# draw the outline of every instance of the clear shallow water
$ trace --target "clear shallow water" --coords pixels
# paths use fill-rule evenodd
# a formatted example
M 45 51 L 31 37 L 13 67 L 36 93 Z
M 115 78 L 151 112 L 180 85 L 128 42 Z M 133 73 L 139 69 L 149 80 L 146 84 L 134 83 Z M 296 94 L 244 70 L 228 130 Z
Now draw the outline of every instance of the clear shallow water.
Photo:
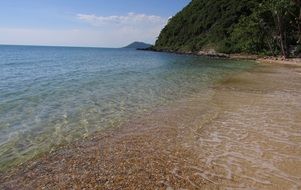
M 223 60 L 188 56 L 160 53 L 121 49 L 83 48 L 49 47 L 19 46 L 0 46 L 0 167 L 6 167 L 25 160 L 43 151 L 49 150 L 52 146 L 71 141 L 77 138 L 82 138 L 107 127 L 117 126 L 140 113 L 151 110 L 159 106 L 163 106 L 196 93 L 204 91 L 212 84 L 227 76 L 253 67 L 255 63 L 229 60 Z

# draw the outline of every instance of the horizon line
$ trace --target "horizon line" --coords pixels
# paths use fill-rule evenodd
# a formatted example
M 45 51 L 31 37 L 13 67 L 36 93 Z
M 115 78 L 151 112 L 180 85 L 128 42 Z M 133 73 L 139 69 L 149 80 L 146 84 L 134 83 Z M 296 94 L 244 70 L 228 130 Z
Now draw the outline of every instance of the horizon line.
M 0 46 L 23 46 L 40 47 L 60 47 L 64 48 L 62 47 L 69 48 L 98 48 L 115 49 L 120 49 L 126 47 L 126 46 L 132 44 L 130 43 L 124 46 L 120 47 L 109 47 L 93 46 L 80 46 L 64 45 L 44 45 L 36 44 L 38 45 L 32 44 L 1 44 L 0 42 Z M 134 41 L 137 42 L 139 41 Z M 134 43 L 133 41 L 132 43 Z

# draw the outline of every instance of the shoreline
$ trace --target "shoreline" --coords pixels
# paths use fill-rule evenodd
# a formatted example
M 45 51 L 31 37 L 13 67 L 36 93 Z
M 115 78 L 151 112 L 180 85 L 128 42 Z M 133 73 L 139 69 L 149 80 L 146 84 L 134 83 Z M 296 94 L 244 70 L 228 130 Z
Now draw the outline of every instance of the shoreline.
M 274 58 L 260 58 L 255 61 L 257 61 L 264 64 L 275 64 L 292 65 L 301 66 L 301 58 L 292 58 L 288 59 Z
M 241 60 L 248 60 L 257 61 L 258 63 L 269 64 L 276 64 L 295 65 L 301 65 L 301 58 L 287 58 L 285 59 L 281 57 L 261 56 L 253 54 L 238 54 L 240 53 L 235 54 L 231 54 L 219 53 L 212 50 L 210 51 L 189 52 L 183 52 L 164 50 L 144 49 L 138 49 L 136 50 L 144 51 L 148 51 L 159 52 L 176 54 L 183 55 L 202 56 L 209 57 L 226 59 Z
M 224 80 L 221 84 L 214 87 L 204 94 L 200 94 L 190 99 L 184 100 L 170 107 L 159 108 L 116 129 L 109 129 L 90 138 L 74 142 L 53 152 L 30 161 L 4 174 L 0 174 L 0 187 L 7 189 L 54 188 L 62 189 L 66 188 L 135 189 L 139 188 L 154 189 L 177 189 L 181 188 L 198 189 L 218 189 L 227 187 L 269 189 L 285 189 L 301 187 L 298 179 L 301 177 L 301 168 L 296 167 L 300 161 L 300 150 L 301 136 L 294 132 L 301 130 L 298 124 L 301 119 L 298 115 L 301 111 L 298 105 L 300 98 L 301 87 L 299 81 L 301 72 L 299 67 L 292 67 L 286 68 L 281 65 L 263 64 L 259 68 L 242 73 Z M 253 175 L 256 171 L 261 175 Z M 264 129 L 260 127 L 267 125 Z

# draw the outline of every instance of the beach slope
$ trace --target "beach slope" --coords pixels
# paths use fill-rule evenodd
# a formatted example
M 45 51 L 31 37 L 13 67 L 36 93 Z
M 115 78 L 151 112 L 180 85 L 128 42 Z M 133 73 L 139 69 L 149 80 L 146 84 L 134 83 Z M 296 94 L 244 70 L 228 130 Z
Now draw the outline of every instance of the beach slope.
M 0 189 L 80 189 L 84 188 L 113 189 L 223 189 L 231 188 L 252 189 L 301 189 L 301 67 L 290 65 L 261 65 L 253 69 L 230 77 L 213 86 L 209 90 L 180 101 L 167 107 L 162 107 L 131 121 L 116 129 L 109 129 L 90 138 L 78 141 L 41 157 L 28 162 L 5 173 L 0 174 Z

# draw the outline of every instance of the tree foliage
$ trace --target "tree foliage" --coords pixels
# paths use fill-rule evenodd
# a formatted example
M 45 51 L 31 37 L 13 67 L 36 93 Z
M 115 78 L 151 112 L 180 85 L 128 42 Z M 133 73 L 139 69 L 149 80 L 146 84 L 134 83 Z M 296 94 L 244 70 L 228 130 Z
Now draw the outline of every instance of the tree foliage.
M 181 51 L 197 51 L 207 49 L 214 49 L 217 51 L 225 53 L 239 53 L 243 52 L 248 53 L 266 54 L 275 55 L 281 54 L 287 57 L 291 46 L 296 46 L 299 38 L 300 41 L 301 21 L 301 1 L 299 0 L 204 0 L 192 0 L 190 4 L 172 18 L 167 25 L 162 31 L 157 40 L 154 48 L 158 50 Z

